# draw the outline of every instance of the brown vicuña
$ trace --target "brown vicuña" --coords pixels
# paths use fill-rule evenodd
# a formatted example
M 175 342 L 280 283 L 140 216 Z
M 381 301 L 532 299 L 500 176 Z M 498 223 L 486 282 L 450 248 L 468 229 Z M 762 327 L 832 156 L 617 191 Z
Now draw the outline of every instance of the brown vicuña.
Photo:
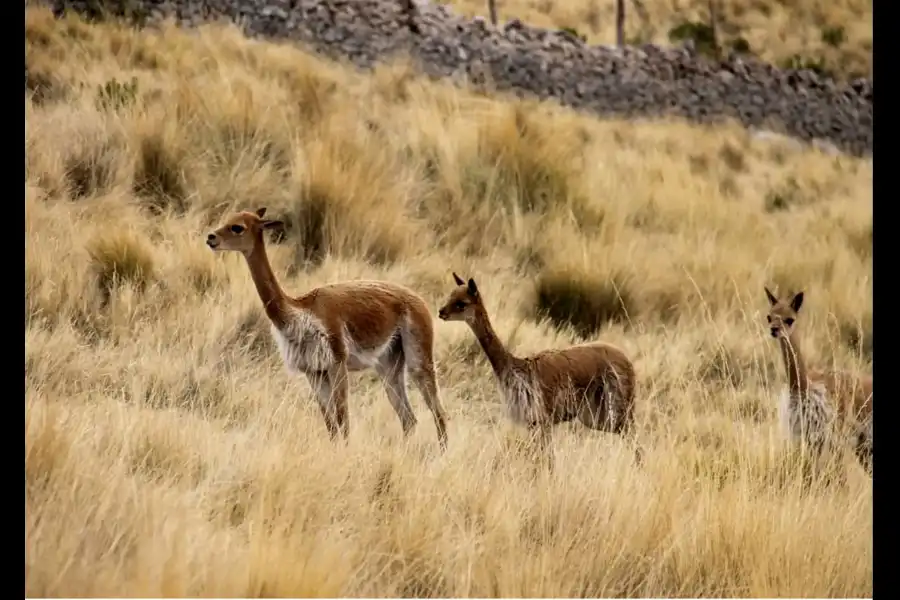
M 867 471 L 872 474 L 873 442 L 873 381 L 871 375 L 860 375 L 838 370 L 811 370 L 804 360 L 795 323 L 804 299 L 803 291 L 781 300 L 768 289 L 764 288 L 771 307 L 766 318 L 773 338 L 778 339 L 789 385 L 780 398 L 779 413 L 781 423 L 787 435 L 797 442 L 805 443 L 818 454 L 831 445 L 838 428 L 849 432 L 853 437 L 856 456 Z
M 233 215 L 218 229 L 208 234 L 207 245 L 214 251 L 238 251 L 245 257 L 260 298 L 272 326 L 272 333 L 287 367 L 292 371 L 306 375 L 316 394 L 330 436 L 334 439 L 339 431 L 346 438 L 349 432 L 348 397 L 348 373 L 373 368 L 383 380 L 391 405 L 399 417 L 405 437 L 418 423 L 408 400 L 405 381 L 407 370 L 433 415 L 441 448 L 447 447 L 446 418 L 440 401 L 433 360 L 433 321 L 427 304 L 418 294 L 403 286 L 388 282 L 359 280 L 324 285 L 296 298 L 288 297 L 277 282 L 268 259 L 263 236 L 264 231 L 283 228 L 282 221 L 264 219 L 266 208 L 260 208 L 255 212 L 241 212 Z
M 623 434 L 633 429 L 634 420 L 635 370 L 631 360 L 619 349 L 606 343 L 586 343 L 562 349 L 547 350 L 528 357 L 516 357 L 506 349 L 495 332 L 475 281 L 471 278 L 466 282 L 453 272 L 457 285 L 438 314 L 443 321 L 463 321 L 469 325 L 487 356 L 506 401 L 509 414 L 513 421 L 524 425 L 537 435 L 547 460 L 552 464 L 549 442 L 551 426 L 577 418 L 589 428 Z

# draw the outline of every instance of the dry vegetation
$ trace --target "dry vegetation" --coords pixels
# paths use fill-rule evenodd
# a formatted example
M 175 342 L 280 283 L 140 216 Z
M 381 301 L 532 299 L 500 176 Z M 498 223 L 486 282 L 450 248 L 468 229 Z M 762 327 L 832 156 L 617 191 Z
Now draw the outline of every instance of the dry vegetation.
M 90 26 L 31 8 L 26 13 L 25 176 L 26 593 L 31 596 L 338 596 L 343 595 L 864 596 L 872 594 L 872 486 L 851 456 L 839 457 L 847 478 L 803 484 L 803 463 L 776 434 L 774 395 L 784 380 L 776 349 L 764 330 L 764 284 L 807 291 L 805 342 L 810 360 L 871 369 L 872 164 L 751 137 L 736 127 L 705 129 L 678 123 L 602 122 L 546 105 L 501 102 L 417 79 L 401 64 L 364 76 L 285 47 L 247 41 L 232 29 L 135 33 L 112 25 Z M 203 244 L 205 232 L 228 211 L 263 205 L 290 224 L 286 236 L 270 241 L 274 268 L 292 293 L 341 278 L 376 277 L 407 283 L 436 307 L 452 286 L 451 269 L 477 278 L 498 329 L 519 354 L 597 337 L 619 344 L 634 358 L 640 379 L 637 418 L 646 453 L 639 468 L 620 439 L 574 426 L 556 431 L 557 471 L 537 474 L 521 443 L 525 435 L 505 420 L 487 363 L 464 324 L 436 322 L 438 376 L 449 417 L 450 448 L 441 455 L 419 394 L 410 392 L 421 423 L 407 445 L 379 382 L 368 373 L 352 379 L 351 436 L 346 446 L 331 444 L 305 381 L 287 376 L 273 348 L 250 277 L 239 256 L 212 254 Z
M 723 42 L 728 45 L 741 38 L 747 42 L 752 53 L 775 64 L 788 64 L 796 55 L 803 64 L 818 64 L 838 77 L 872 76 L 873 0 L 727 0 L 717 0 L 720 20 L 719 31 Z M 593 43 L 615 44 L 615 0 L 497 0 L 498 19 L 502 21 L 518 18 L 524 22 L 543 27 L 573 29 Z M 626 0 L 626 39 L 631 42 L 669 43 L 669 31 L 685 23 L 706 23 L 709 19 L 709 0 L 639 0 L 645 12 L 637 10 L 634 0 Z M 488 15 L 487 0 L 446 0 L 456 11 L 469 16 Z

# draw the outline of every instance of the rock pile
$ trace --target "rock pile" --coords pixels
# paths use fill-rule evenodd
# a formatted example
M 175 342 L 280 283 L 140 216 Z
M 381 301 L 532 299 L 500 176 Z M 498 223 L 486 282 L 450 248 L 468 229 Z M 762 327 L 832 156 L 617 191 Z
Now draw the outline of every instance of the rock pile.
M 873 152 L 873 81 L 864 78 L 841 84 L 807 70 L 784 70 L 756 60 L 732 56 L 721 62 L 710 61 L 686 47 L 669 48 L 650 45 L 622 48 L 588 45 L 568 32 L 529 27 L 515 19 L 496 29 L 479 19 L 466 19 L 452 13 L 446 6 L 413 0 L 129 0 L 105 3 L 112 12 L 136 14 L 150 22 L 172 15 L 186 27 L 221 18 L 237 23 L 251 36 L 299 41 L 325 55 L 348 59 L 363 69 L 399 53 L 409 54 L 426 74 L 437 77 L 466 75 L 469 81 L 503 91 L 555 99 L 568 106 L 591 111 L 599 115 L 630 118 L 674 115 L 705 123 L 730 115 L 749 127 L 775 129 L 805 141 L 822 140 L 857 156 Z M 97 9 L 98 0 L 46 0 L 58 14 L 66 7 L 88 15 Z

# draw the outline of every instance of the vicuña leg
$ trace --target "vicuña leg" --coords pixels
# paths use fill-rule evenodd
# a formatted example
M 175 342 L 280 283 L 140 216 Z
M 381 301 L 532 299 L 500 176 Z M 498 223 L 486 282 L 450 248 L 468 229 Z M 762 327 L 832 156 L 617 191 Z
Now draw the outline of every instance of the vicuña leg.
M 326 427 L 331 438 L 335 440 L 339 429 L 334 409 L 333 392 L 331 384 L 327 373 L 308 374 L 308 379 L 311 386 L 317 397 L 318 405 L 322 414 Z
M 417 419 L 410 405 L 406 388 L 405 365 L 402 351 L 390 355 L 376 365 L 376 371 L 382 379 L 391 405 L 400 420 L 404 436 L 408 436 L 417 424 Z
M 328 378 L 332 391 L 330 408 L 333 412 L 335 422 L 345 440 L 349 435 L 349 412 L 348 408 L 349 382 L 348 371 L 346 363 L 342 361 L 338 363 L 328 371 Z
M 425 326 L 419 325 L 407 329 L 402 335 L 402 349 L 408 371 L 413 382 L 422 394 L 425 402 L 433 415 L 435 425 L 439 442 L 442 449 L 447 447 L 446 416 L 440 400 L 435 374 L 430 337 L 431 333 L 424 333 Z
M 446 418 L 440 399 L 433 366 L 429 365 L 428 367 L 420 366 L 415 369 L 411 369 L 411 376 L 415 384 L 422 394 L 426 404 L 432 413 L 440 445 L 444 450 L 447 445 Z
M 854 445 L 854 450 L 857 458 L 869 475 L 872 475 L 873 469 L 873 442 L 872 444 L 873 432 L 872 422 L 871 419 L 866 423 L 858 428 Z
M 612 431 L 613 427 L 613 416 L 608 409 L 609 405 L 607 393 L 600 389 L 590 389 L 585 392 L 581 392 L 574 400 L 578 408 L 577 412 L 579 421 L 591 429 L 603 431 Z

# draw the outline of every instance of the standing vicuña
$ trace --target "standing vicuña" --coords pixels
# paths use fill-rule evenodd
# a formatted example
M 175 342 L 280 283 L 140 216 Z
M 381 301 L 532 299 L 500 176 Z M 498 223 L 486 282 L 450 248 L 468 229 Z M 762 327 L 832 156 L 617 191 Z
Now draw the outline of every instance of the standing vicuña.
M 634 419 L 635 370 L 632 363 L 620 349 L 604 343 L 582 344 L 563 349 L 544 351 L 529 357 L 516 357 L 506 349 L 494 331 L 480 293 L 473 278 L 466 282 L 453 272 L 457 286 L 438 313 L 443 321 L 464 321 L 469 325 L 483 349 L 497 378 L 511 418 L 536 433 L 547 459 L 551 460 L 549 440 L 551 426 L 577 418 L 589 428 L 623 434 L 632 428 Z
M 817 455 L 831 444 L 835 426 L 848 429 L 853 437 L 856 456 L 870 474 L 872 467 L 873 445 L 873 401 L 872 376 L 858 375 L 842 371 L 825 371 L 809 369 L 802 355 L 795 322 L 804 299 L 803 291 L 780 301 L 769 289 L 764 288 L 770 304 L 767 320 L 772 337 L 778 339 L 789 385 L 780 399 L 779 413 L 782 425 L 788 435 L 796 441 L 808 444 Z
M 269 263 L 263 237 L 264 230 L 283 228 L 283 222 L 263 219 L 266 209 L 262 207 L 255 212 L 241 212 L 233 215 L 218 229 L 207 236 L 207 245 L 214 251 L 238 251 L 245 257 L 262 303 L 272 326 L 272 332 L 287 368 L 305 374 L 316 393 L 330 435 L 334 440 L 339 430 L 345 439 L 349 431 L 348 400 L 348 372 L 373 368 L 383 380 L 391 404 L 399 418 L 406 436 L 418 423 L 408 401 L 405 380 L 407 370 L 422 394 L 433 415 L 441 448 L 446 447 L 445 415 L 440 402 L 433 361 L 433 323 L 428 306 L 420 296 L 404 286 L 381 281 L 355 281 L 335 283 L 316 288 L 297 298 L 287 297 L 278 283 Z

